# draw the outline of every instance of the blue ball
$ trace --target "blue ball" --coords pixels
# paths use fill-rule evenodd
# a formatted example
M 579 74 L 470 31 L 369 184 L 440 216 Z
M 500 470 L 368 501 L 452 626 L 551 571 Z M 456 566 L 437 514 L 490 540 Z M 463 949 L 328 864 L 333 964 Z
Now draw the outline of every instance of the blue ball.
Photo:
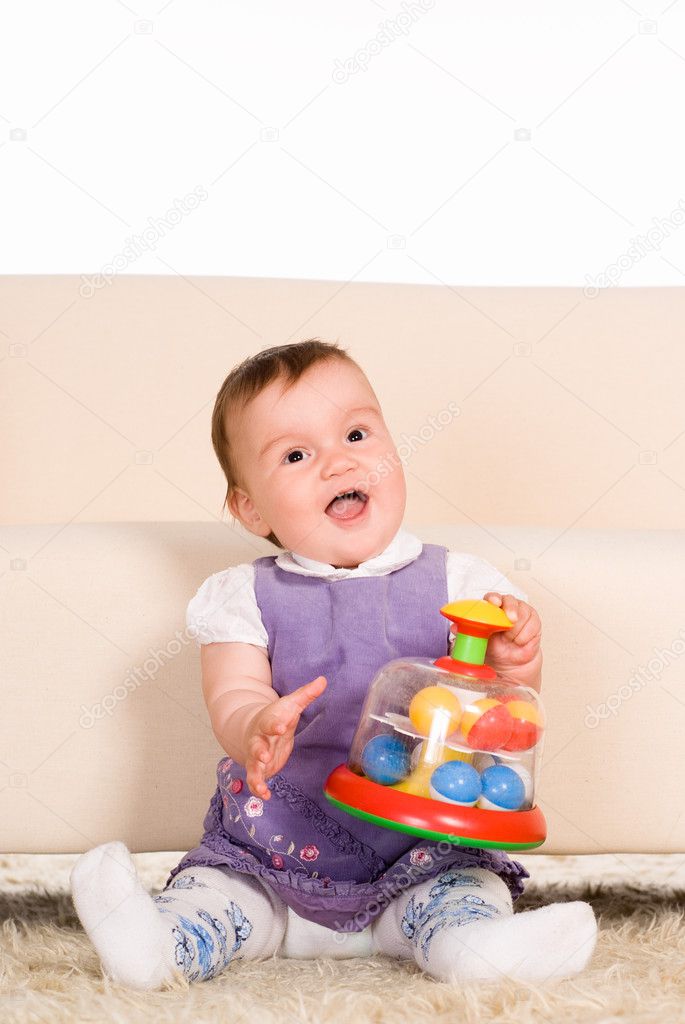
M 517 810 L 525 800 L 525 788 L 523 780 L 520 775 L 508 766 L 501 764 L 495 764 L 484 770 L 481 777 L 483 796 L 494 804 L 506 810 Z
M 370 780 L 382 785 L 391 785 L 403 780 L 410 772 L 410 753 L 405 743 L 397 736 L 386 734 L 382 734 L 374 737 L 367 742 L 363 749 L 361 757 L 361 766 L 364 773 Z
M 430 784 L 431 793 L 435 798 L 466 805 L 473 805 L 481 793 L 481 780 L 479 774 L 469 763 L 457 760 L 445 762 L 437 767 L 431 775 Z

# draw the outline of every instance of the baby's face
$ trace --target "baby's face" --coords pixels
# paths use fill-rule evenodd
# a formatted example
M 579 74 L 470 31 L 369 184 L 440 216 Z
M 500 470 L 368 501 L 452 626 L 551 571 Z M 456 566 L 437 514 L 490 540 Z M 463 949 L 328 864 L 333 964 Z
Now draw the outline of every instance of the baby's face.
M 402 466 L 375 396 L 363 372 L 336 358 L 313 365 L 288 391 L 283 392 L 283 382 L 277 379 L 255 397 L 231 425 L 230 432 L 242 485 L 230 498 L 229 508 L 250 532 L 266 537 L 272 530 L 285 548 L 312 559 L 340 567 L 352 567 L 380 553 L 389 544 L 402 523 L 406 502 L 406 487 Z M 328 507 L 336 495 L 351 491 L 362 491 L 367 500 L 363 504 L 356 499 L 337 504 L 337 510 L 358 511 L 353 518 L 336 518 Z

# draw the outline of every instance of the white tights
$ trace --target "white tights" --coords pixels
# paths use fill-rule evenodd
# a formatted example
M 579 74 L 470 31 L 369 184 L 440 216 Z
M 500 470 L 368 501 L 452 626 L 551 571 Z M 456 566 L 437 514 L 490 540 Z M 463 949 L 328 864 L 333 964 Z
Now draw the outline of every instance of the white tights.
M 532 981 L 578 974 L 590 959 L 596 942 L 596 922 L 590 905 L 582 902 L 559 903 L 514 915 L 509 889 L 499 876 L 483 868 L 450 869 L 436 878 L 407 887 L 361 932 L 339 933 L 298 916 L 264 883 L 255 876 L 215 867 L 192 867 L 179 872 L 163 892 L 152 898 L 140 883 L 130 853 L 122 842 L 100 845 L 79 858 L 71 873 L 72 896 L 80 919 L 100 957 L 103 970 L 113 981 L 140 990 L 157 989 L 176 976 L 191 982 L 209 980 L 228 967 L 234 959 L 279 956 L 297 958 L 369 956 L 379 954 L 411 960 L 439 981 L 516 977 Z

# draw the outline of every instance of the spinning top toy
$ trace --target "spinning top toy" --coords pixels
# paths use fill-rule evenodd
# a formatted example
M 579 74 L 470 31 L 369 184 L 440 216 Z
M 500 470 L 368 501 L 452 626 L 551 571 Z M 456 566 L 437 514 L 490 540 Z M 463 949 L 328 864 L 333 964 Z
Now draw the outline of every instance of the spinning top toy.
M 544 713 L 537 693 L 529 687 L 506 683 L 485 662 L 488 641 L 493 634 L 513 626 L 502 609 L 485 600 L 463 600 L 444 605 L 439 612 L 458 626 L 450 654 L 432 660 L 420 657 L 396 658 L 382 667 L 371 683 L 346 762 L 329 774 L 324 789 L 327 800 L 347 813 L 383 827 L 466 846 L 526 849 L 540 846 L 546 838 L 546 821 L 535 801 L 544 732 Z

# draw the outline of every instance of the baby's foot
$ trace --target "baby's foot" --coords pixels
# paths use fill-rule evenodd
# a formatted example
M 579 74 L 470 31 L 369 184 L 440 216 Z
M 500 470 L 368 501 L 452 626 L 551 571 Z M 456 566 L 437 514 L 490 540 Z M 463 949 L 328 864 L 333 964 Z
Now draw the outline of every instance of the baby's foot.
M 444 981 L 459 981 L 475 979 L 498 979 L 505 977 L 537 982 L 573 976 L 583 970 L 591 958 L 597 940 L 597 923 L 591 906 L 586 902 L 574 901 L 549 905 L 537 909 L 479 921 L 461 926 L 453 925 L 435 932 L 431 938 L 427 961 L 419 943 L 414 954 L 418 964 L 436 979 Z
M 173 938 L 152 898 L 141 885 L 131 855 L 123 842 L 115 841 L 97 847 L 82 855 L 73 867 L 70 878 L 73 901 L 82 924 L 100 957 L 105 973 L 118 983 L 139 990 L 157 989 L 175 974 L 173 955 Z

